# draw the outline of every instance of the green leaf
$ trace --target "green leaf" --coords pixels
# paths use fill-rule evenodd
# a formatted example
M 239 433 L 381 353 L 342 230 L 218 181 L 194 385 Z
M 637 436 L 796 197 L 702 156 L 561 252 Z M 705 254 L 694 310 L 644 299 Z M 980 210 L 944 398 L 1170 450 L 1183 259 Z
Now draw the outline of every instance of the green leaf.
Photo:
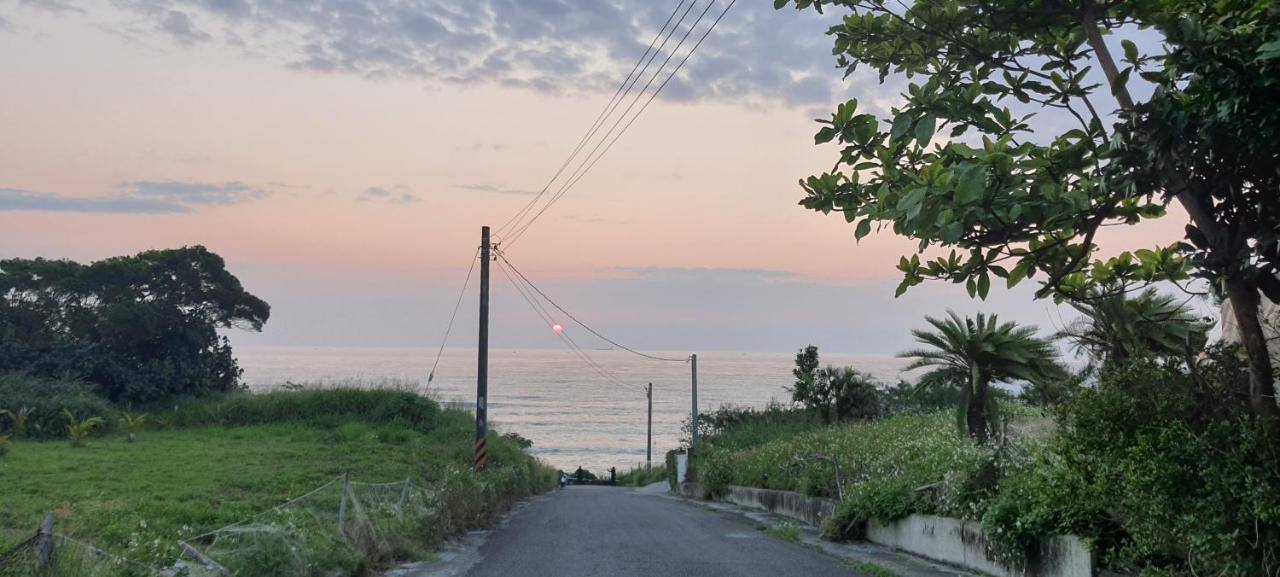
M 909 279 L 904 279 L 898 286 L 895 292 L 895 298 L 903 295 L 911 285 Z
M 1112 84 L 1112 94 L 1117 95 L 1126 89 L 1129 77 L 1133 70 L 1133 67 L 1128 67 L 1120 72 Z
M 891 127 L 890 136 L 891 140 L 898 140 L 906 134 L 910 127 L 912 119 L 910 115 L 903 113 L 901 113 L 894 117 Z
M 919 145 L 923 147 L 932 139 L 936 131 L 936 118 L 931 114 L 926 114 L 919 120 L 915 126 L 915 137 Z
M 1280 58 L 1280 40 L 1276 40 L 1262 45 L 1258 48 L 1257 53 L 1256 60 L 1265 61 Z
M 980 299 L 985 300 L 989 292 L 991 283 L 989 274 L 984 270 L 979 277 L 977 283 L 977 292 Z
M 1022 280 L 1026 277 L 1027 267 L 1020 263 L 1009 272 L 1007 280 L 1007 288 L 1012 288 L 1018 284 Z
M 1126 60 L 1135 64 L 1139 56 L 1139 52 L 1135 43 L 1127 39 L 1123 39 L 1121 42 Z
M 867 218 L 860 221 L 857 225 L 855 231 L 855 239 L 860 240 L 869 234 L 871 227 L 871 222 L 869 218 Z

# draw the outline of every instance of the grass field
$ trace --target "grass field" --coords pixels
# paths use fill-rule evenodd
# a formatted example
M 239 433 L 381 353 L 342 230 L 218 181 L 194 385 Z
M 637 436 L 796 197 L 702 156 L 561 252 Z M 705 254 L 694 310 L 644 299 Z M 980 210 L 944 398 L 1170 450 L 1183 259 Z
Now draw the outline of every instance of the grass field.
M 468 413 L 444 411 L 432 414 L 430 427 L 406 419 L 374 424 L 352 415 L 270 424 L 177 427 L 139 432 L 137 441 L 129 444 L 123 432 L 90 439 L 86 447 L 73 448 L 67 440 L 14 441 L 0 463 L 0 551 L 32 534 L 45 511 L 55 512 L 57 531 L 127 558 L 153 564 L 169 563 L 177 555 L 176 542 L 245 519 L 317 487 L 349 470 L 354 480 L 370 483 L 403 481 L 408 475 L 420 487 L 465 473 L 471 462 L 472 419 Z M 513 440 L 492 434 L 489 445 L 493 467 L 509 466 L 553 479 L 548 471 L 541 474 Z M 542 482 L 538 479 L 520 480 L 528 487 Z

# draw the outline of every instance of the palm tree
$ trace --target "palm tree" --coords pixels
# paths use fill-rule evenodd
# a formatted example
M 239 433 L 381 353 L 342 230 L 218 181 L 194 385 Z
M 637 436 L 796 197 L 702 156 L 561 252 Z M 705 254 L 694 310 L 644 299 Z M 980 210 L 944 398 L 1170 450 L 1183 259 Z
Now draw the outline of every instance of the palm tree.
M 962 318 L 950 310 L 946 319 L 925 318 L 934 330 L 912 330 L 917 341 L 930 347 L 903 352 L 898 357 L 915 359 L 906 369 L 933 368 L 921 380 L 942 380 L 954 383 L 962 390 L 962 416 L 968 434 L 979 443 L 986 443 L 997 429 L 992 422 L 995 415 L 994 400 L 988 391 L 993 382 L 1029 381 L 1036 382 L 1062 377 L 1065 373 L 1058 361 L 1058 351 L 1050 342 L 1036 336 L 1037 328 L 1030 326 L 1020 327 L 1014 322 L 998 323 L 997 316 L 979 314 L 974 318 Z
M 1083 316 L 1055 335 L 1072 343 L 1076 353 L 1086 355 L 1091 359 L 1090 368 L 1116 366 L 1145 351 L 1160 357 L 1185 358 L 1189 353 L 1203 349 L 1211 325 L 1196 317 L 1191 310 L 1171 296 L 1158 294 L 1154 288 L 1148 288 L 1135 297 L 1129 298 L 1121 292 L 1094 292 L 1087 301 L 1071 304 Z

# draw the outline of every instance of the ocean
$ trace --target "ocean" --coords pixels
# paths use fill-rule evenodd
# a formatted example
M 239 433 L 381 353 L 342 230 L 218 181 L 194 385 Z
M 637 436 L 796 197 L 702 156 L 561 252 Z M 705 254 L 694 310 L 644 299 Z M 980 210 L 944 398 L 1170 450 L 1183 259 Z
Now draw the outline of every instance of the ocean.
M 615 466 L 620 472 L 645 463 L 646 401 L 643 386 L 653 382 L 653 461 L 660 464 L 666 451 L 679 446 L 681 424 L 690 415 L 690 363 L 653 361 L 618 350 L 586 351 L 593 361 L 614 376 L 621 384 L 599 374 L 568 350 L 542 349 L 491 349 L 489 371 L 489 414 L 491 425 L 500 432 L 515 432 L 533 441 L 532 452 L 551 465 L 568 471 L 580 466 L 599 472 Z M 361 386 L 398 385 L 412 387 L 443 402 L 475 406 L 476 353 L 475 349 L 446 349 L 430 385 L 426 379 L 437 351 L 423 348 L 358 348 L 236 347 L 246 382 L 253 391 L 267 391 L 290 382 L 305 384 L 355 384 Z M 770 402 L 790 400 L 786 388 L 793 380 L 794 352 L 763 353 L 711 352 L 698 354 L 698 398 L 703 411 L 726 405 L 761 408 Z M 883 355 L 821 354 L 822 364 L 849 365 L 889 383 L 896 382 L 906 361 Z M 688 353 L 665 352 L 657 356 L 684 358 Z

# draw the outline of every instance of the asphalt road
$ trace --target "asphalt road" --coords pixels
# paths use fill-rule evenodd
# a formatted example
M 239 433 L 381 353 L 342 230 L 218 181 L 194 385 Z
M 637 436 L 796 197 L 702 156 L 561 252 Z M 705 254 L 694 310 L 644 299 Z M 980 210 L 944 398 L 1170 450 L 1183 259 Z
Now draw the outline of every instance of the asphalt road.
M 470 577 L 761 577 L 796 576 L 817 577 L 856 575 L 838 560 L 801 545 L 785 542 L 756 529 L 744 518 L 733 514 L 710 511 L 682 501 L 613 487 L 571 486 L 534 502 L 513 514 L 508 523 L 491 534 L 479 551 L 480 561 L 466 574 Z

